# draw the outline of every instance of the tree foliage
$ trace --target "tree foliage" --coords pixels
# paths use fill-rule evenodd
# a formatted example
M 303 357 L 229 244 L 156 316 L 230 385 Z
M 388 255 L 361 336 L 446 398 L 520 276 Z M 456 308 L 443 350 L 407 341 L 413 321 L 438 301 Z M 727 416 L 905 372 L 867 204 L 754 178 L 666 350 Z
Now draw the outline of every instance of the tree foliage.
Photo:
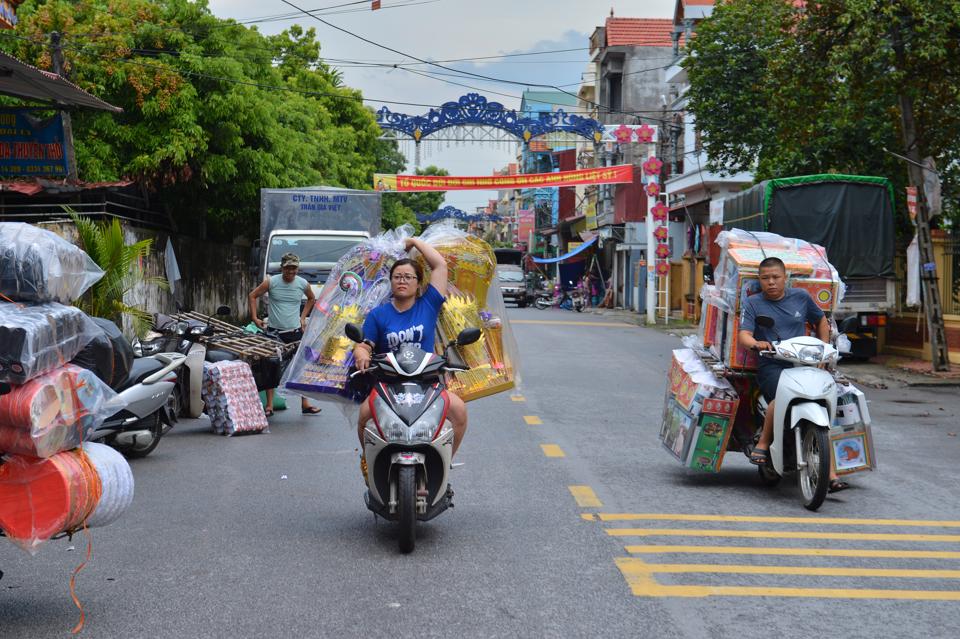
M 159 191 L 183 226 L 190 228 L 204 222 L 224 237 L 256 229 L 260 188 L 323 185 L 368 189 L 378 162 L 388 156 L 372 111 L 361 104 L 359 92 L 343 86 L 339 74 L 324 64 L 314 30 L 294 26 L 280 34 L 267 36 L 252 28 L 213 16 L 205 0 L 27 0 L 18 11 L 20 22 L 13 37 L 0 38 L 3 48 L 42 68 L 51 68 L 48 33 L 62 32 L 67 73 L 80 87 L 125 110 L 122 114 L 78 110 L 73 117 L 79 175 L 85 181 L 111 181 L 133 176 Z
M 960 155 L 960 0 L 943 0 L 933 3 L 922 0 L 825 0 L 800 4 L 786 0 L 742 0 L 717 3 L 712 16 L 698 24 L 686 62 L 690 79 L 689 102 L 713 171 L 754 171 L 758 180 L 778 176 L 830 172 L 882 175 L 896 181 L 898 197 L 907 177 L 906 165 L 883 150 L 906 154 L 901 126 L 899 95 L 910 96 L 916 113 L 918 155 L 935 157 L 939 167 L 955 167 Z M 945 194 L 957 188 L 946 181 Z M 897 52 L 897 43 L 903 43 L 902 56 Z
M 420 226 L 416 219 L 417 214 L 432 213 L 440 208 L 445 198 L 445 192 L 414 192 L 410 193 L 385 193 L 383 197 L 383 228 L 394 228 L 403 224 L 410 224 L 418 230 Z M 422 169 L 417 169 L 415 175 L 422 175 L 445 176 L 449 175 L 447 170 L 432 165 Z M 404 170 L 402 165 L 399 170 Z

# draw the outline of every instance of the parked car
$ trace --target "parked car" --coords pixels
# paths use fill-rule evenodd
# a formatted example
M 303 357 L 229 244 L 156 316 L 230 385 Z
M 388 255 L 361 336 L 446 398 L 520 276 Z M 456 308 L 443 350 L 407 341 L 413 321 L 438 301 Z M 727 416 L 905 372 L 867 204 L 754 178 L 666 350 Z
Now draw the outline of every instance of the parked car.
M 497 265 L 496 272 L 498 281 L 503 299 L 505 303 L 512 302 L 522 309 L 533 302 L 535 296 L 532 283 L 519 266 L 509 265 Z

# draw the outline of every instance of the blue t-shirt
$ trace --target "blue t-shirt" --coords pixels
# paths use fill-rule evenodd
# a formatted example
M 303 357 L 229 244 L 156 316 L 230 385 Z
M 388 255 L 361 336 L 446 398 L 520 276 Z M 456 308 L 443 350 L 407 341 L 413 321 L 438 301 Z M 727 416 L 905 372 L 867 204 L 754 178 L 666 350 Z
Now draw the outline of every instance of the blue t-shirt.
M 376 343 L 375 353 L 381 354 L 394 351 L 401 343 L 416 343 L 426 352 L 433 353 L 437 319 L 442 305 L 446 298 L 432 285 L 428 285 L 425 293 L 417 299 L 412 307 L 401 313 L 393 306 L 392 301 L 388 301 L 372 310 L 367 316 L 363 325 L 364 338 Z
M 751 331 L 756 340 L 773 342 L 778 338 L 783 340 L 807 334 L 804 327 L 807 322 L 815 326 L 824 315 L 823 311 L 818 307 L 806 290 L 795 288 L 788 288 L 780 300 L 769 300 L 761 294 L 751 296 L 744 302 L 741 316 L 739 330 Z M 756 318 L 762 315 L 768 316 L 775 321 L 774 331 L 756 325 Z

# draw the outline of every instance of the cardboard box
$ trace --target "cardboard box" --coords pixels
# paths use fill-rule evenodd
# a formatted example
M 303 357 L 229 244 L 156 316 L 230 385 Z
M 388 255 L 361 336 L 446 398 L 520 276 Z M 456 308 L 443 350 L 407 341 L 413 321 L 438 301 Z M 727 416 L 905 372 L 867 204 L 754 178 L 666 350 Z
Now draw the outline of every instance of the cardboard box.
M 668 397 L 665 409 L 664 420 L 661 430 L 660 436 L 663 446 L 678 460 L 682 462 L 686 460 L 693 437 L 694 430 L 696 425 L 693 416 L 683 410 L 673 397 Z
M 710 472 L 719 472 L 732 430 L 734 419 L 739 404 L 738 400 L 728 400 L 708 399 L 703 404 L 703 408 L 685 464 L 692 469 Z
M 837 411 L 830 433 L 830 439 L 837 475 L 843 475 L 868 470 L 873 470 L 877 467 L 870 423 L 870 417 L 864 394 L 851 385 L 841 387 L 838 393 Z
M 819 308 L 825 312 L 832 312 L 838 302 L 837 298 L 839 287 L 839 280 L 798 278 L 790 280 L 790 287 L 806 290 Z

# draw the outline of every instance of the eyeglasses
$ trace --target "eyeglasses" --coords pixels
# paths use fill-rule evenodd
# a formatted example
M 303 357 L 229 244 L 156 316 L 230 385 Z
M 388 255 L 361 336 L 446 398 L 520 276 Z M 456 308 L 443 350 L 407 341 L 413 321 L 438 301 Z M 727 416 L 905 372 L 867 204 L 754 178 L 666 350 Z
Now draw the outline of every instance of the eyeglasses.
M 413 281 L 418 279 L 416 275 L 406 274 L 394 274 L 391 279 L 398 282 L 406 282 Z

